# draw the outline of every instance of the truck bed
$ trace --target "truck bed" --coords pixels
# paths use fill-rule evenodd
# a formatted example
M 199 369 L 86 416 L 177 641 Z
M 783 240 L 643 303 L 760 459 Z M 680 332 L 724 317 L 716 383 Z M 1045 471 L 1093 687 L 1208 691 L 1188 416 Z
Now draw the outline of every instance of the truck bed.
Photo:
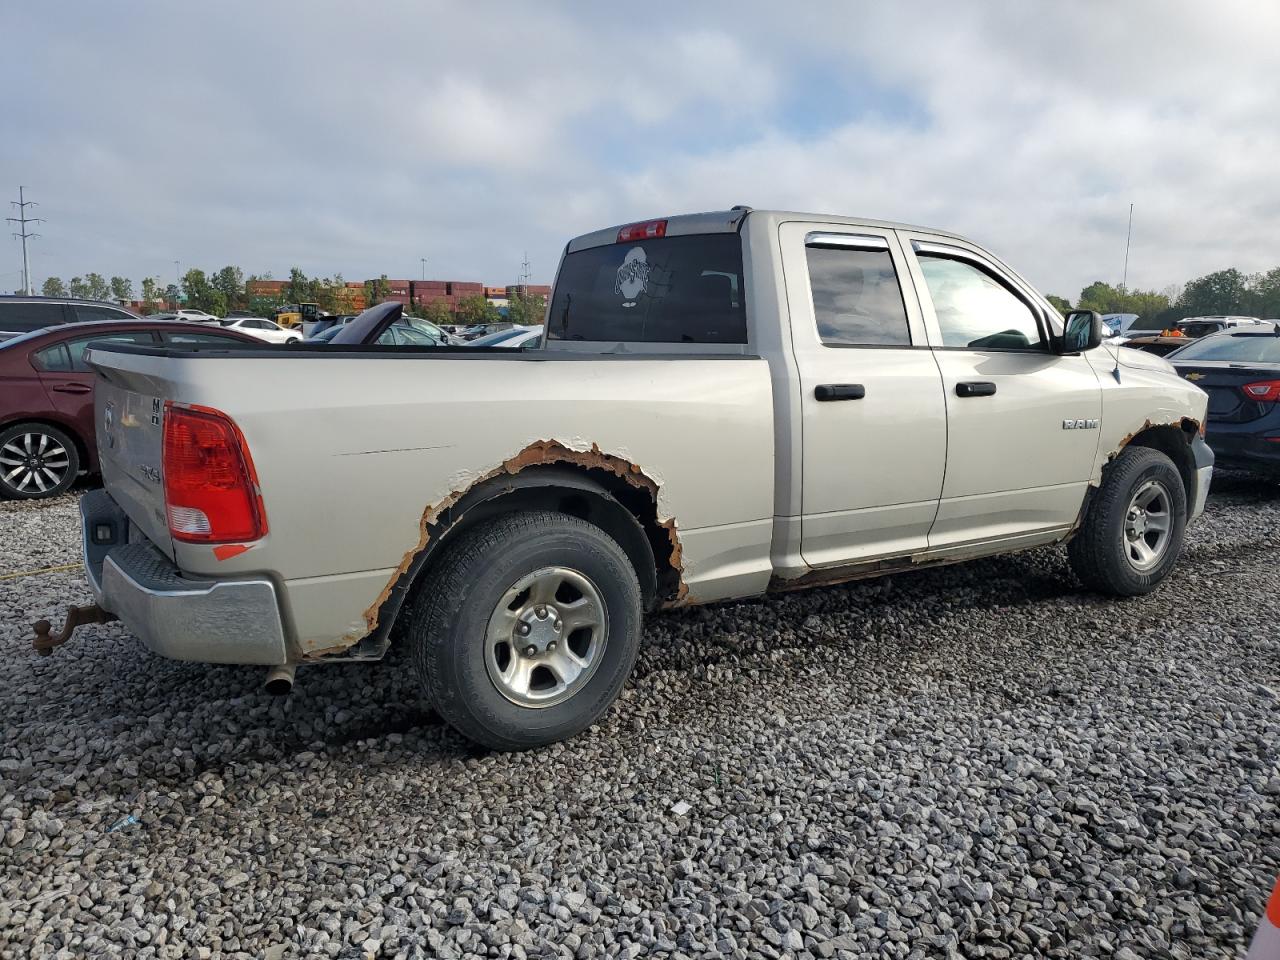
M 269 577 L 281 590 L 287 641 L 302 657 L 352 644 L 370 631 L 379 601 L 423 544 L 430 517 L 481 479 L 537 463 L 602 464 L 646 481 L 656 490 L 658 514 L 678 538 L 684 596 L 701 601 L 760 592 L 767 586 L 773 509 L 774 437 L 770 375 L 764 359 L 734 355 L 591 354 L 365 346 L 351 348 L 315 345 L 199 349 L 114 343 L 90 350 L 89 361 L 100 373 L 96 412 L 105 483 L 131 520 L 178 569 L 193 576 Z M 215 408 L 231 417 L 243 433 L 257 472 L 269 528 L 267 536 L 240 552 L 172 541 L 165 522 L 160 457 L 163 406 L 169 401 Z

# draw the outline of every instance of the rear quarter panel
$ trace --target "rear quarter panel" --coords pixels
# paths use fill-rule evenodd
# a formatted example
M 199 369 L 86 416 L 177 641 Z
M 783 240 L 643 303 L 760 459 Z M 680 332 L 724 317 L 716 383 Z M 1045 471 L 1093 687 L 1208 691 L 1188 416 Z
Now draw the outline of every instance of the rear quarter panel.
M 268 537 L 233 557 L 207 546 L 174 544 L 174 557 L 184 571 L 215 576 L 267 572 L 285 585 L 296 642 L 303 654 L 351 642 L 367 631 L 365 614 L 423 541 L 424 515 L 539 442 L 554 441 L 575 451 L 593 449 L 626 460 L 658 486 L 658 518 L 675 520 L 683 552 L 684 579 L 694 600 L 763 590 L 768 581 L 773 499 L 773 441 L 770 379 L 765 362 L 754 358 L 558 359 L 408 355 L 356 356 L 328 355 L 197 358 L 101 354 L 94 359 L 131 369 L 130 381 L 164 396 L 225 411 L 243 431 L 257 470 L 269 526 Z

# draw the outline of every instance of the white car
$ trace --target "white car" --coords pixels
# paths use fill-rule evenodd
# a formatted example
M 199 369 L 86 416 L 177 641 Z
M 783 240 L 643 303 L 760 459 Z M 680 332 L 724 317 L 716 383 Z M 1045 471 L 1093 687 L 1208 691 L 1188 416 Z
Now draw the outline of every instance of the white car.
M 1264 322 L 1258 318 L 1241 316 L 1213 315 L 1207 316 L 1187 317 L 1177 323 L 1176 328 L 1188 337 L 1198 338 L 1230 328 L 1259 325 Z
M 257 317 L 231 317 L 220 321 L 221 327 L 238 330 L 244 333 L 272 343 L 285 343 L 302 342 L 303 338 L 299 331 L 286 329 L 269 319 Z
M 179 309 L 172 314 L 176 319 L 193 322 L 206 323 L 220 323 L 220 318 L 204 311 L 193 309 Z

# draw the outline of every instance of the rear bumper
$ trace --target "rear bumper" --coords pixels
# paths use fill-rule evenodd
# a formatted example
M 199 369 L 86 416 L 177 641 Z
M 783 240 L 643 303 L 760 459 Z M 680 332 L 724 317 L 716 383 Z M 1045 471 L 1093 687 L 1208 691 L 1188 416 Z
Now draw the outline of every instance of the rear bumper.
M 99 606 L 117 615 L 152 652 L 171 659 L 215 663 L 254 664 L 282 664 L 288 660 L 284 631 L 275 585 L 267 578 L 223 580 L 187 577 L 129 523 L 128 518 L 105 490 L 88 493 L 81 500 L 83 547 L 86 576 Z
M 1208 425 L 1206 440 L 1213 450 L 1219 467 L 1264 473 L 1274 475 L 1280 475 L 1280 443 L 1267 438 L 1277 434 L 1277 425 L 1267 418 L 1267 429 L 1260 425 L 1261 421 L 1245 424 L 1216 424 L 1211 420 Z

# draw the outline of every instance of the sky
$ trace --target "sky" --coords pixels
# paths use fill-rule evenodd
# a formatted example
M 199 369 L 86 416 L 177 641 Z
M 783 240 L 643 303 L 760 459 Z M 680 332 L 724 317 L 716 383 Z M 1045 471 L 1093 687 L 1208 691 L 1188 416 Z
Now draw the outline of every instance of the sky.
M 22 184 L 43 222 L 29 248 L 36 287 L 49 274 L 174 278 L 175 264 L 287 277 L 290 267 L 356 281 L 379 275 L 429 278 L 515 283 L 527 253 L 534 282 L 550 282 L 566 239 L 602 226 L 738 204 L 906 221 L 960 232 L 1002 256 L 1043 291 L 1073 298 L 1091 280 L 1121 281 L 1129 203 L 1135 204 L 1128 286 L 1158 290 L 1228 266 L 1252 272 L 1280 265 L 1280 3 L 1154 0 L 1043 2 L 643 3 L 238 2 L 207 3 L 61 1 L 0 6 L 0 197 L 15 199 Z M 0 290 L 20 287 L 21 246 L 10 238 L 0 261 Z

